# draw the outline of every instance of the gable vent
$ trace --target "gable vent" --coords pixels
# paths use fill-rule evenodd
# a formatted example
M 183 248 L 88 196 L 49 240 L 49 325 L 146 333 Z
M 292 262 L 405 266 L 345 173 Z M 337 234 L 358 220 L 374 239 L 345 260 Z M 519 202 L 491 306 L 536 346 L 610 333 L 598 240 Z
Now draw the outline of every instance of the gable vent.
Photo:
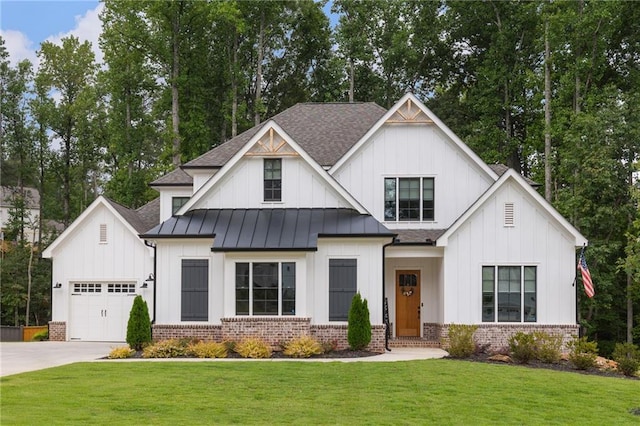
M 509 226 L 510 227 L 515 225 L 514 214 L 514 203 L 512 202 L 508 202 L 504 204 L 504 226 Z
M 99 242 L 102 244 L 107 243 L 107 224 L 100 224 L 99 229 Z

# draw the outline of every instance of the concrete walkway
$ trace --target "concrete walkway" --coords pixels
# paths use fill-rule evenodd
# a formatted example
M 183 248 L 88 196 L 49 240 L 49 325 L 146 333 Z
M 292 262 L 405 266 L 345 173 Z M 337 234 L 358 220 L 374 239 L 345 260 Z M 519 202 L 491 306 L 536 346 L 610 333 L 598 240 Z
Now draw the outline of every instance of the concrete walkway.
M 99 360 L 108 354 L 112 348 L 126 345 L 125 343 L 111 342 L 1 342 L 0 347 L 0 376 L 5 376 L 69 364 L 77 362 L 88 362 L 92 361 L 109 362 L 207 362 L 246 361 L 262 362 L 267 361 L 277 362 L 285 361 L 322 362 L 389 362 L 441 358 L 447 355 L 446 351 L 440 349 L 426 348 L 395 348 L 389 352 L 369 357 L 353 358 L 319 358 L 309 359 L 273 358 L 265 360 L 241 359 L 198 359 L 192 358 L 170 359 L 136 359 L 114 360 Z

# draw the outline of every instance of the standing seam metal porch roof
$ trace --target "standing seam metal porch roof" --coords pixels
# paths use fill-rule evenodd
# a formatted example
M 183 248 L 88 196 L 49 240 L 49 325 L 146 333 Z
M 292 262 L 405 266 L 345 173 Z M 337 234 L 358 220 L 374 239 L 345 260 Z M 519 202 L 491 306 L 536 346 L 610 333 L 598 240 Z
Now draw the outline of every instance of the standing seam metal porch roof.
M 284 208 L 280 209 L 197 209 L 180 216 L 174 216 L 139 237 L 147 239 L 166 238 L 214 238 L 212 251 L 308 251 L 317 250 L 317 237 L 392 237 L 396 235 L 369 215 L 363 215 L 352 209 L 336 208 L 325 209 L 321 208 L 303 208 L 297 209 Z

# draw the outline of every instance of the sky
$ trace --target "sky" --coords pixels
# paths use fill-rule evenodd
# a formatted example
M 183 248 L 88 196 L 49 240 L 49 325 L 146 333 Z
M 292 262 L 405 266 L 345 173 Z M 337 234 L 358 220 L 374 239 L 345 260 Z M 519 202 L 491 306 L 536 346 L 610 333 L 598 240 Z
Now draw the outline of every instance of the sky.
M 5 41 L 5 46 L 9 54 L 11 63 L 15 64 L 21 60 L 28 59 L 37 67 L 38 63 L 36 52 L 43 41 L 50 41 L 57 44 L 62 38 L 71 35 L 78 37 L 81 42 L 87 40 L 91 42 L 96 55 L 96 59 L 101 62 L 102 56 L 97 44 L 101 29 L 101 23 L 98 15 L 103 6 L 96 0 L 0 0 L 0 34 Z

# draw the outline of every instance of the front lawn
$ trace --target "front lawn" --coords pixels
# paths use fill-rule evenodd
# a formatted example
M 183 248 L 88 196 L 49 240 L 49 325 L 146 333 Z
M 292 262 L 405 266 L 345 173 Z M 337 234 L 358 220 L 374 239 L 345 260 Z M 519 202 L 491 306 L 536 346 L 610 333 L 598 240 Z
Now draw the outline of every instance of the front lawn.
M 636 380 L 592 376 L 519 367 L 447 360 L 426 360 L 394 363 L 286 362 L 115 362 L 83 363 L 1 378 L 0 383 L 0 424 L 229 424 L 535 424 L 639 424 L 640 418 L 629 411 L 640 408 L 640 383 Z

